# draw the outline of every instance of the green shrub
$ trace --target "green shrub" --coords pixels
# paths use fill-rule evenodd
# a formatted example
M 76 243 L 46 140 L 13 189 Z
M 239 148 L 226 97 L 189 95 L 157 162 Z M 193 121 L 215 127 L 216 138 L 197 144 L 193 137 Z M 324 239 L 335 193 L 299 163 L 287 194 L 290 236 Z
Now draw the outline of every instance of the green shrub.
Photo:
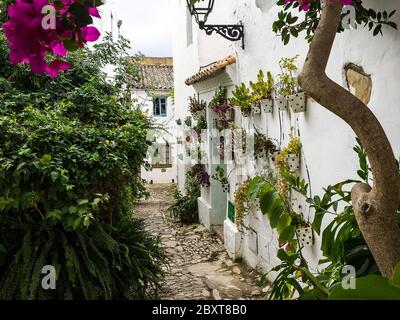
M 123 38 L 116 44 L 108 37 L 92 51 L 84 49 L 71 54 L 68 59 L 72 65 L 71 70 L 60 75 L 54 80 L 46 76 L 39 77 L 31 73 L 25 65 L 10 65 L 7 56 L 7 44 L 0 30 L 0 277 L 0 298 L 9 299 L 106 299 L 143 298 L 148 291 L 159 287 L 163 275 L 161 267 L 166 261 L 158 241 L 147 233 L 141 221 L 132 220 L 133 202 L 144 194 L 140 173 L 149 144 L 146 140 L 147 132 L 153 126 L 140 110 L 133 107 L 122 83 L 127 83 L 136 77 L 135 58 L 128 67 L 126 56 L 127 42 Z M 42 279 L 41 268 L 46 265 L 54 265 L 57 271 L 57 289 L 53 291 L 43 291 L 40 284 Z M 117 63 L 117 77 L 113 84 L 108 82 L 101 68 L 112 61 Z
M 199 164 L 192 167 L 186 174 L 185 191 L 186 195 L 182 195 L 182 194 L 178 188 L 175 188 L 174 195 L 175 201 L 173 205 L 169 207 L 169 211 L 174 218 L 184 223 L 193 223 L 198 222 L 198 199 L 201 195 L 201 191 L 196 181 L 196 177 L 199 172 L 203 170 L 203 166 Z

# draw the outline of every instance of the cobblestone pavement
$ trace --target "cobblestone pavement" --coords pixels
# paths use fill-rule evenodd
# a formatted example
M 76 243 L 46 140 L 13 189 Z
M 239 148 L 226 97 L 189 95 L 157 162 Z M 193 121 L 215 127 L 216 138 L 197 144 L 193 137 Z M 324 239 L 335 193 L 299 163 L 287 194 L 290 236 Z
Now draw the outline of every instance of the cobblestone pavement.
M 172 260 L 170 264 L 166 269 L 166 277 L 163 289 L 159 294 L 159 298 L 163 300 L 206 300 L 237 299 L 261 299 L 265 291 L 255 285 L 254 281 L 258 274 L 253 270 L 249 270 L 243 265 L 234 263 L 228 256 L 221 241 L 215 234 L 208 231 L 201 225 L 183 225 L 173 220 L 167 211 L 173 200 L 172 191 L 174 185 L 148 185 L 148 190 L 151 194 L 149 199 L 138 204 L 135 211 L 136 217 L 144 219 L 148 229 L 152 234 L 161 237 L 162 244 Z

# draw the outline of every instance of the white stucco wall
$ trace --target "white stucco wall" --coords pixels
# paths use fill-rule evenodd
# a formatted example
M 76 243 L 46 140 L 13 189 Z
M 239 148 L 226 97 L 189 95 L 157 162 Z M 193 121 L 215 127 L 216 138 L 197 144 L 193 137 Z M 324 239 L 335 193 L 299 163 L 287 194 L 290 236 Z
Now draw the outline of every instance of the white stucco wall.
M 232 52 L 236 52 L 237 60 L 232 78 L 236 83 L 254 81 L 260 69 L 269 70 L 275 75 L 279 73 L 279 60 L 283 57 L 289 57 L 300 54 L 299 63 L 303 62 L 307 53 L 308 45 L 302 36 L 291 41 L 286 47 L 272 31 L 272 22 L 276 20 L 278 9 L 272 0 L 257 1 L 264 4 L 265 11 L 260 10 L 256 5 L 256 0 L 244 0 L 216 1 L 210 22 L 223 23 L 228 19 L 233 23 L 242 20 L 245 26 L 246 48 L 242 50 L 239 43 L 230 43 L 202 34 L 196 44 L 188 48 L 184 45 L 186 37 L 184 25 L 184 1 L 175 0 L 176 28 L 174 53 L 176 74 L 175 83 L 177 110 L 180 114 L 187 114 L 187 97 L 193 93 L 193 88 L 185 85 L 184 80 L 198 71 L 198 66 L 213 62 Z M 373 86 L 372 96 L 369 105 L 386 130 L 396 155 L 400 156 L 399 133 L 400 110 L 397 100 L 398 85 L 400 81 L 400 62 L 398 58 L 400 51 L 400 33 L 392 29 L 384 28 L 384 37 L 373 37 L 369 31 L 361 29 L 351 30 L 337 36 L 327 70 L 328 75 L 345 88 L 346 84 L 343 68 L 345 64 L 351 62 L 361 66 L 372 76 Z M 350 178 L 357 178 L 358 159 L 352 149 L 355 144 L 355 134 L 344 122 L 317 104 L 309 101 L 307 113 L 289 117 L 285 114 L 283 130 L 285 135 L 283 147 L 287 142 L 291 126 L 299 131 L 303 145 L 302 167 L 301 174 L 306 179 L 305 163 L 309 169 L 311 189 L 314 195 L 323 193 L 323 187 Z M 266 269 L 276 263 L 277 241 L 265 218 L 256 212 L 248 218 L 250 226 L 257 232 L 259 251 L 258 256 L 249 249 L 249 237 L 245 235 L 241 247 L 241 254 L 252 267 L 261 266 Z M 263 115 L 261 119 L 256 121 L 257 126 L 263 128 L 270 138 L 279 138 L 279 127 L 278 112 L 271 115 Z M 380 2 L 365 0 L 365 6 L 370 5 L 379 10 L 400 10 L 400 2 L 393 0 Z M 320 244 L 317 238 L 315 246 L 307 250 L 306 255 L 315 267 L 320 257 Z M 400 16 L 397 12 L 394 21 L 400 24 Z M 308 214 L 307 205 L 303 204 L 305 213 Z M 230 184 L 235 187 L 235 180 Z M 196 23 L 193 29 L 198 30 Z
M 173 100 L 170 96 L 170 92 L 161 90 L 152 92 L 151 96 L 144 90 L 133 90 L 132 95 L 135 102 L 140 108 L 144 112 L 158 125 L 163 127 L 164 129 L 153 133 L 157 138 L 155 143 L 162 144 L 168 142 L 171 148 L 171 158 L 172 168 L 167 168 L 165 169 L 155 168 L 149 172 L 142 167 L 142 178 L 148 182 L 153 181 L 153 183 L 169 183 L 177 181 L 176 148 L 177 126 L 175 120 L 175 107 Z M 153 95 L 156 97 L 167 97 L 167 115 L 164 117 L 157 117 L 153 115 Z

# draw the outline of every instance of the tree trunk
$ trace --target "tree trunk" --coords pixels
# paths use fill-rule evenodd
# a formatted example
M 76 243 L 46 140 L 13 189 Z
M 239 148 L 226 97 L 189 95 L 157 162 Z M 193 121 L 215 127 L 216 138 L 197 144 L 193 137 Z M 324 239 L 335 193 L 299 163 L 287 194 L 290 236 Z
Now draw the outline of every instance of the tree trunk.
M 304 67 L 299 79 L 299 83 L 306 93 L 324 107 L 343 119 L 354 131 L 361 141 L 367 153 L 372 170 L 374 181 L 372 189 L 368 184 L 356 184 L 352 191 L 352 201 L 355 215 L 361 231 L 372 253 L 381 272 L 384 276 L 389 277 L 393 274 L 396 264 L 400 262 L 400 229 L 397 222 L 397 212 L 400 194 L 400 183 L 397 165 L 393 151 L 386 135 L 378 120 L 367 106 L 352 94 L 328 78 L 325 72 L 340 21 L 342 6 L 341 1 L 328 1 L 323 8 L 321 20 L 314 35 Z

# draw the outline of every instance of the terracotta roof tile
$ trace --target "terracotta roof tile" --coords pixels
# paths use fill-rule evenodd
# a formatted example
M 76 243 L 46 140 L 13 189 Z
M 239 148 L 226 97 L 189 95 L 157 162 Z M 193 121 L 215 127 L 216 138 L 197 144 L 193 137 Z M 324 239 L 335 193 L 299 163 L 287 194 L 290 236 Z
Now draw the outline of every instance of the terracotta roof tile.
M 187 79 L 186 79 L 185 83 L 189 86 L 201 81 L 202 81 L 215 76 L 223 71 L 226 67 L 235 63 L 236 63 L 236 57 L 232 55 L 229 56 L 210 65 L 201 69 L 199 72 L 192 76 Z
M 135 88 L 140 89 L 168 90 L 172 89 L 174 85 L 173 62 L 172 58 L 163 58 L 143 57 L 139 64 L 139 82 L 135 84 Z

